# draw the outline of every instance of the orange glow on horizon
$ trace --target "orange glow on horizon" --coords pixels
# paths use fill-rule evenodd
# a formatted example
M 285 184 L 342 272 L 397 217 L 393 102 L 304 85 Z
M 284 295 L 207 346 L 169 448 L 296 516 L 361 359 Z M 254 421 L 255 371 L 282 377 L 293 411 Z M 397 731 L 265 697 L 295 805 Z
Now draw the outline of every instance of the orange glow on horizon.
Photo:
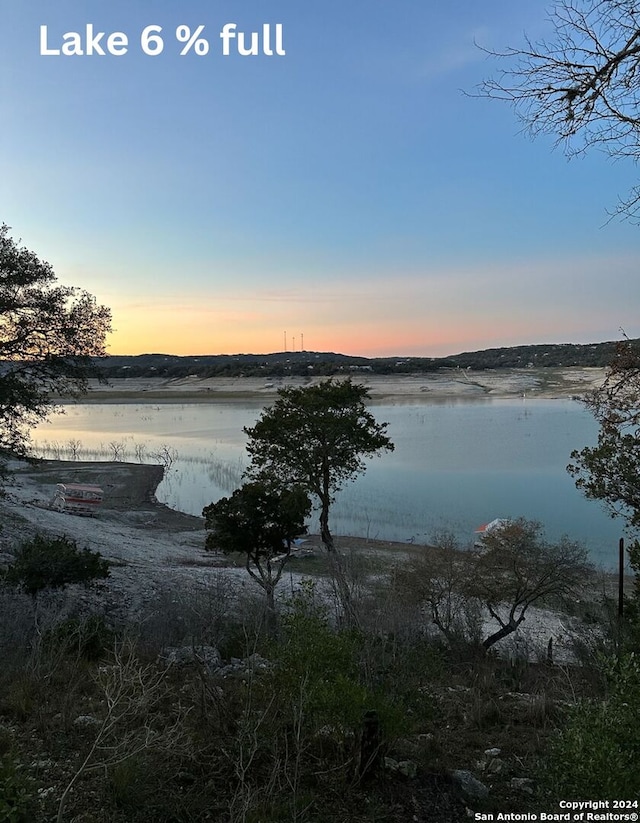
M 462 289 L 457 278 L 413 279 L 384 278 L 341 291 L 339 284 L 320 284 L 309 290 L 272 292 L 258 289 L 233 293 L 211 289 L 196 296 L 177 292 L 152 294 L 148 300 L 112 294 L 113 328 L 108 350 L 112 354 L 133 355 L 153 352 L 178 355 L 255 354 L 300 350 L 312 351 L 334 352 L 363 357 L 436 357 L 496 347 L 556 342 L 589 342 L 589 328 L 602 329 L 602 320 L 598 312 L 568 314 L 564 302 L 536 304 L 534 299 L 541 281 L 527 270 L 521 274 L 518 292 L 506 288 L 516 279 L 512 271 L 500 278 L 491 290 L 507 296 L 502 302 L 491 299 L 492 292 L 482 278 L 468 276 Z M 596 331 L 592 343 L 602 339 Z M 558 339 L 558 329 L 562 330 L 563 339 Z
M 329 351 L 364 357 L 413 355 L 427 357 L 448 354 L 475 335 L 477 340 L 483 337 L 480 329 L 450 327 L 426 334 L 422 322 L 390 322 L 382 330 L 379 320 L 364 316 L 356 323 L 330 322 L 323 326 L 307 324 L 297 329 L 288 325 L 275 326 L 273 317 L 261 315 L 257 312 L 236 310 L 233 314 L 188 308 L 183 309 L 160 306 L 143 311 L 138 308 L 114 309 L 114 331 L 109 338 L 108 354 L 133 355 L 147 353 L 159 353 L 179 355 L 202 355 L 248 353 L 256 354 L 285 351 L 284 333 L 286 329 L 287 351 L 300 351 L 304 335 L 304 349 L 308 351 Z
M 117 330 L 111 336 L 108 354 L 133 355 L 148 353 L 199 356 L 221 354 L 262 354 L 285 351 L 284 331 L 262 326 L 219 330 L 204 328 L 182 321 L 167 327 L 149 317 L 142 322 L 138 319 L 133 323 L 119 322 Z M 375 357 L 414 356 L 432 357 L 444 356 L 462 351 L 501 345 L 497 341 L 490 339 L 483 328 L 456 327 L 450 326 L 438 334 L 426 334 L 420 330 L 410 330 L 390 324 L 384 331 L 368 328 L 355 332 L 349 329 L 309 329 L 302 331 L 287 330 L 287 351 L 300 351 L 304 335 L 304 351 L 335 352 L 354 356 Z
M 575 308 L 577 299 L 574 287 L 566 288 L 557 300 L 540 300 L 567 273 L 567 260 L 551 258 L 491 266 L 468 266 L 411 272 L 388 271 L 356 272 L 360 280 L 353 280 L 346 271 L 344 278 L 306 279 L 279 286 L 270 281 L 253 283 L 231 278 L 206 284 L 200 291 L 176 288 L 144 297 L 135 292 L 127 295 L 115 292 L 102 297 L 112 307 L 114 332 L 109 341 L 111 353 L 132 355 L 153 352 L 179 355 L 252 354 L 300 350 L 303 346 L 308 351 L 331 351 L 363 357 L 436 357 L 496 347 L 557 342 L 589 342 L 589 329 L 601 330 L 605 325 L 600 312 L 567 311 L 567 301 Z M 621 260 L 594 259 L 571 261 L 570 272 L 578 272 L 587 284 L 595 282 L 601 269 L 630 264 L 626 257 Z M 602 339 L 597 331 L 591 342 Z

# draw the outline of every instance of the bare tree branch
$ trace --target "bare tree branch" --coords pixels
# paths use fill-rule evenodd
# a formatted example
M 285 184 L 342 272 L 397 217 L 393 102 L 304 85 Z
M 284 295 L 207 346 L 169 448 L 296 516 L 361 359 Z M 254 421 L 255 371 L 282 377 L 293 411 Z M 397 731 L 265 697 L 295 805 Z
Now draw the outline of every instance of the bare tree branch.
M 630 158 L 636 163 L 640 156 L 640 6 L 632 0 L 557 0 L 551 12 L 550 21 L 554 29 L 553 39 L 535 43 L 526 38 L 524 48 L 509 48 L 501 52 L 483 49 L 487 53 L 508 63 L 508 67 L 479 85 L 477 95 L 510 102 L 524 126 L 531 135 L 552 134 L 569 157 L 582 154 L 592 147 L 600 147 L 613 158 Z M 640 187 L 635 185 L 612 213 L 640 220 Z

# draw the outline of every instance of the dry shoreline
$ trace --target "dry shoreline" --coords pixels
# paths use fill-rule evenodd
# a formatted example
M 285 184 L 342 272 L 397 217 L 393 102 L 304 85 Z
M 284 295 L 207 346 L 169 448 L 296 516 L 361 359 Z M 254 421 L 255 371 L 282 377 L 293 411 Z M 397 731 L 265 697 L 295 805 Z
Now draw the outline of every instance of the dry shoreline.
M 396 375 L 378 375 L 360 371 L 350 372 L 346 375 L 368 388 L 372 403 L 393 402 L 425 403 L 491 399 L 528 398 L 547 399 L 574 398 L 591 391 L 602 383 L 605 369 L 596 367 L 572 367 L 568 368 L 531 368 L 477 371 L 445 370 L 435 373 Z M 326 377 L 288 377 L 284 378 L 228 377 L 205 378 L 187 377 L 174 379 L 158 378 L 117 378 L 104 385 L 92 380 L 88 394 L 80 399 L 81 403 L 186 403 L 271 401 L 282 387 L 300 387 L 314 385 Z
M 174 511 L 155 501 L 154 492 L 162 475 L 161 467 L 142 464 L 44 460 L 31 463 L 15 461 L 5 497 L 0 499 L 0 516 L 4 525 L 0 537 L 0 566 L 10 562 L 14 548 L 36 533 L 64 534 L 83 548 L 99 551 L 111 564 L 105 597 L 119 612 L 134 617 L 144 611 L 163 592 L 186 593 L 215 589 L 222 579 L 227 590 L 259 594 L 245 572 L 223 556 L 204 551 L 205 533 L 203 519 Z M 337 538 L 337 547 L 349 557 L 362 558 L 365 569 L 371 566 L 372 585 L 377 586 L 396 564 L 420 557 L 439 556 L 437 548 L 394 542 L 342 536 Z M 573 619 L 563 613 L 532 607 L 526 625 L 512 642 L 530 644 L 532 648 L 543 649 L 552 637 L 559 660 L 570 660 Z M 48 506 L 55 482 L 99 483 L 105 490 L 105 503 L 96 517 L 82 517 L 51 510 Z M 292 589 L 304 578 L 318 579 L 317 563 L 322 564 L 324 552 L 318 535 L 310 535 L 305 541 L 301 560 L 292 560 L 287 569 L 287 584 L 281 587 L 281 593 Z M 613 593 L 615 584 L 614 574 L 594 575 L 584 581 L 590 597 L 598 597 L 603 585 Z M 506 652 L 511 647 L 507 642 L 503 647 Z

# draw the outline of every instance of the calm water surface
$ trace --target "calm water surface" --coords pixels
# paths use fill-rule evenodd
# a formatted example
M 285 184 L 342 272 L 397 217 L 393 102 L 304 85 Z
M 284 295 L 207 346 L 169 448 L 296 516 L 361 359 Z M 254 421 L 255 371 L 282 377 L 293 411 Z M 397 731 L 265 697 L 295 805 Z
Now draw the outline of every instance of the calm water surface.
M 392 403 L 371 406 L 377 420 L 389 422 L 388 432 L 396 447 L 394 452 L 368 461 L 367 472 L 339 494 L 332 513 L 333 532 L 374 538 L 428 542 L 436 530 L 451 529 L 465 543 L 473 538 L 473 529 L 494 517 L 523 517 L 543 521 L 550 539 L 566 534 L 587 544 L 595 562 L 613 568 L 623 523 L 610 520 L 598 503 L 584 500 L 565 469 L 572 450 L 595 443 L 598 428 L 590 415 L 576 402 L 560 400 L 489 400 L 485 401 Z M 80 441 L 79 459 L 121 459 L 154 462 L 153 452 L 173 452 L 178 454 L 156 494 L 161 501 L 187 513 L 200 514 L 203 507 L 238 488 L 246 462 L 243 426 L 254 424 L 264 404 L 234 401 L 208 404 L 74 404 L 35 431 L 34 441 L 47 457 L 70 458 L 70 441 Z

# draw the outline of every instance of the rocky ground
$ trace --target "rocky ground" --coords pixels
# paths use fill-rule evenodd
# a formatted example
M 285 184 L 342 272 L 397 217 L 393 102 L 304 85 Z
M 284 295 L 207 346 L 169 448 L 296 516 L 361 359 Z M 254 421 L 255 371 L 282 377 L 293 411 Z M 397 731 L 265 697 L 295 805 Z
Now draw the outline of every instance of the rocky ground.
M 36 532 L 63 534 L 75 541 L 79 547 L 98 551 L 112 563 L 109 586 L 114 595 L 120 596 L 131 606 L 152 595 L 159 583 L 171 576 L 189 574 L 189 565 L 198 559 L 203 564 L 214 566 L 220 563 L 220 559 L 204 553 L 204 531 L 202 519 L 177 512 L 157 503 L 153 494 L 164 473 L 161 466 L 120 463 L 88 463 L 50 460 L 30 463 L 15 461 L 9 467 L 11 474 L 4 487 L 4 496 L 0 501 L 2 528 L 0 532 L 0 559 L 9 560 L 10 548 Z M 104 490 L 104 504 L 94 518 L 50 510 L 49 506 L 57 483 L 99 484 Z

